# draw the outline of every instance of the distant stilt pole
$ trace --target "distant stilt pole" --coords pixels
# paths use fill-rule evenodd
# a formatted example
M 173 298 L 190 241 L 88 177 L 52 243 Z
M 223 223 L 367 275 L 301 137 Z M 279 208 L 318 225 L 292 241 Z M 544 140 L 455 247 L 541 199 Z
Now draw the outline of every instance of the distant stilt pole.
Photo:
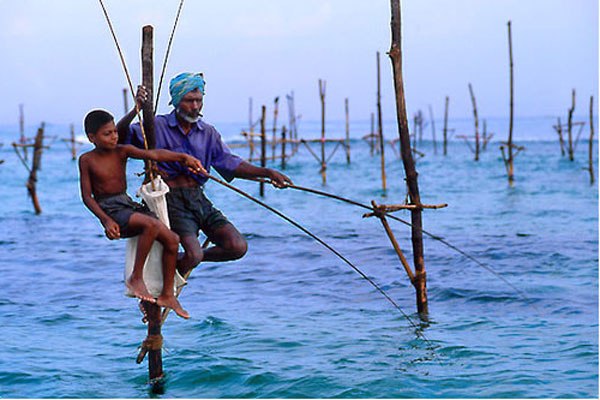
M 447 154 L 447 123 L 448 117 L 449 97 L 447 96 L 446 95 L 445 102 L 444 124 L 443 135 L 443 142 L 444 140 L 443 147 L 443 155 L 446 156 Z
M 568 152 L 570 161 L 574 161 L 574 152 L 572 138 L 572 128 L 573 124 L 572 119 L 575 107 L 575 102 L 576 92 L 574 88 L 572 91 L 572 106 L 569 110 L 568 117 Z
M 589 166 L 590 180 L 590 184 L 594 184 L 594 179 L 593 156 L 593 141 L 594 131 L 593 108 L 593 96 L 591 96 L 590 99 L 590 128 L 589 151 Z
M 371 113 L 371 121 L 370 140 L 370 154 L 372 157 L 374 153 L 375 141 L 374 121 L 374 113 Z
M 250 134 L 248 139 L 249 141 L 249 159 L 252 159 L 254 154 L 254 139 L 253 135 L 254 131 L 253 110 L 253 100 L 251 96 L 249 99 L 249 130 Z
M 512 141 L 513 129 L 514 101 L 514 86 L 513 63 L 512 47 L 511 24 L 510 19 L 507 24 L 508 28 L 509 57 L 510 63 L 510 108 L 509 131 L 509 135 L 507 144 L 508 160 L 508 175 L 509 185 L 512 185 L 514 181 L 513 154 L 513 145 Z
M 72 124 L 70 124 L 70 129 L 71 143 L 72 159 L 73 161 L 76 160 L 77 156 L 76 139 L 75 141 L 74 125 Z
M 128 89 L 124 88 L 122 90 L 123 95 L 124 113 L 125 114 L 127 114 L 129 112 L 128 99 L 128 95 L 127 90 Z
M 282 154 L 281 161 L 281 169 L 285 169 L 286 165 L 286 127 L 284 124 L 282 127 L 282 134 L 281 132 L 282 140 L 282 145 L 281 156 Z
M 418 206 L 411 211 L 412 241 L 415 276 L 413 282 L 416 292 L 417 308 L 420 315 L 425 317 L 428 312 L 428 307 L 423 245 L 422 216 L 421 204 L 417 179 L 417 173 L 412 154 L 407 118 L 402 73 L 401 28 L 401 6 L 399 0 L 391 0 L 391 20 L 392 42 L 389 54 L 393 68 L 394 84 L 396 96 L 396 106 L 401 152 L 411 204 Z
M 274 98 L 274 117 L 273 121 L 272 140 L 272 157 L 275 158 L 276 149 L 277 143 L 276 130 L 278 111 L 278 105 L 279 97 Z
M 483 123 L 482 142 L 482 151 L 484 151 L 486 150 L 487 142 L 487 130 L 486 121 L 487 120 L 483 119 Z
M 386 191 L 386 181 L 385 166 L 384 145 L 384 141 L 382 129 L 382 116 L 381 103 L 380 80 L 380 54 L 378 51 L 376 54 L 377 76 L 377 103 L 378 125 L 378 134 L 381 165 L 382 187 L 383 190 Z
M 479 161 L 479 136 L 478 119 L 476 102 L 474 93 L 472 87 L 473 86 L 469 83 L 468 85 L 471 98 L 473 107 L 474 118 L 475 130 L 475 161 Z
M 24 108 L 23 104 L 19 104 L 19 120 L 20 136 L 19 143 L 23 145 L 25 145 L 26 141 L 24 130 Z M 27 161 L 27 149 L 26 147 L 22 147 L 24 160 Z
M 319 92 L 320 96 L 322 113 L 321 114 L 321 169 L 323 184 L 326 183 L 326 172 L 325 149 L 325 103 L 326 85 L 326 81 L 319 80 Z
M 34 145 L 32 165 L 28 181 L 26 185 L 34 207 L 36 215 L 38 215 L 42 213 L 41 207 L 37 195 L 36 190 L 37 176 L 37 172 L 40 167 L 41 163 L 41 159 L 43 148 L 44 128 L 46 124 L 42 123 L 36 134 Z
M 345 98 L 345 111 L 346 123 L 345 127 L 346 129 L 346 146 L 347 162 L 349 165 L 351 161 L 350 158 L 350 147 L 349 126 L 349 109 L 348 98 Z
M 261 160 L 260 164 L 263 169 L 266 165 L 266 142 L 265 121 L 266 107 L 263 105 L 261 109 L 261 118 L 260 122 L 261 126 Z M 259 189 L 259 193 L 262 198 L 264 195 L 264 182 L 261 181 Z

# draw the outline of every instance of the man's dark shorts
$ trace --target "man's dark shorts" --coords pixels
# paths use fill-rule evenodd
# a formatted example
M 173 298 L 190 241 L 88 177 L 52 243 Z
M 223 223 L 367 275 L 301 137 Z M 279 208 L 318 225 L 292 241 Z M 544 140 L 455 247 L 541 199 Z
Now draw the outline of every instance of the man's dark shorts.
M 158 217 L 151 211 L 149 209 L 145 203 L 138 203 L 134 201 L 125 193 L 124 193 L 114 195 L 94 197 L 104 212 L 116 222 L 119 226 L 121 238 L 127 238 L 139 234 L 139 232 L 131 232 L 129 229 L 129 219 L 133 213 L 139 213 L 156 218 Z
M 198 237 L 200 229 L 210 238 L 213 233 L 219 228 L 230 223 L 223 213 L 214 207 L 212 203 L 205 197 L 201 186 L 189 188 L 187 187 L 171 188 L 166 196 L 169 218 L 172 230 L 182 237 L 192 235 Z

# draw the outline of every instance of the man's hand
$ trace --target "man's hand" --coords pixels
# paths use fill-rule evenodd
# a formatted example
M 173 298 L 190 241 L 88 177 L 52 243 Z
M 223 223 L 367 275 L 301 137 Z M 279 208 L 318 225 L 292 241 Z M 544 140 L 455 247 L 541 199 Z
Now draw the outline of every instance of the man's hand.
M 207 171 L 204 168 L 199 160 L 192 156 L 185 154 L 185 158 L 183 162 L 185 166 L 187 166 L 192 172 L 206 176 L 208 175 Z
M 144 104 L 146 103 L 148 95 L 147 91 L 145 87 L 141 85 L 138 85 L 137 90 L 136 97 L 136 101 L 138 109 L 141 109 Z
M 268 177 L 275 188 L 284 188 L 288 186 L 286 185 L 291 185 L 293 184 L 290 178 L 283 174 L 275 170 L 271 169 L 269 169 Z
M 118 239 L 120 238 L 120 231 L 119 226 L 114 220 L 110 219 L 104 223 L 103 224 L 107 238 L 111 240 Z

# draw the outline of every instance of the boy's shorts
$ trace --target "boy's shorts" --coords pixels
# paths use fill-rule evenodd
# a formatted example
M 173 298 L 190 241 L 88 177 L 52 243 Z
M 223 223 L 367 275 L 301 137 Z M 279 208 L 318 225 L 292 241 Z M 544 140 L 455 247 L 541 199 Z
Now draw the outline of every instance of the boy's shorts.
M 134 201 L 125 193 L 120 193 L 120 194 L 105 196 L 99 196 L 95 198 L 97 202 L 104 212 L 116 222 L 119 226 L 121 238 L 127 238 L 139 234 L 139 232 L 131 232 L 129 229 L 129 219 L 133 213 L 139 213 L 156 218 L 158 217 L 151 211 L 149 209 L 145 203 L 138 203 Z
M 202 186 L 188 187 L 171 188 L 166 197 L 170 224 L 173 231 L 182 237 L 192 235 L 198 237 L 200 229 L 210 238 L 216 229 L 230 223 L 221 211 L 215 208 L 211 202 L 205 197 Z

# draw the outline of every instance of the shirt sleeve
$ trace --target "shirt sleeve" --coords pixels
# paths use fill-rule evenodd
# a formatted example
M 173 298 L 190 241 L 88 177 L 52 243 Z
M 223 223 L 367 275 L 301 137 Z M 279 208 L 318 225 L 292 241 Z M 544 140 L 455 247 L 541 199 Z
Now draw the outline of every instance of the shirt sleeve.
M 230 150 L 222 140 L 221 136 L 214 127 L 210 127 L 213 138 L 211 149 L 211 164 L 223 178 L 229 182 L 233 180 L 234 176 L 233 172 L 243 161 L 240 157 L 230 152 Z

